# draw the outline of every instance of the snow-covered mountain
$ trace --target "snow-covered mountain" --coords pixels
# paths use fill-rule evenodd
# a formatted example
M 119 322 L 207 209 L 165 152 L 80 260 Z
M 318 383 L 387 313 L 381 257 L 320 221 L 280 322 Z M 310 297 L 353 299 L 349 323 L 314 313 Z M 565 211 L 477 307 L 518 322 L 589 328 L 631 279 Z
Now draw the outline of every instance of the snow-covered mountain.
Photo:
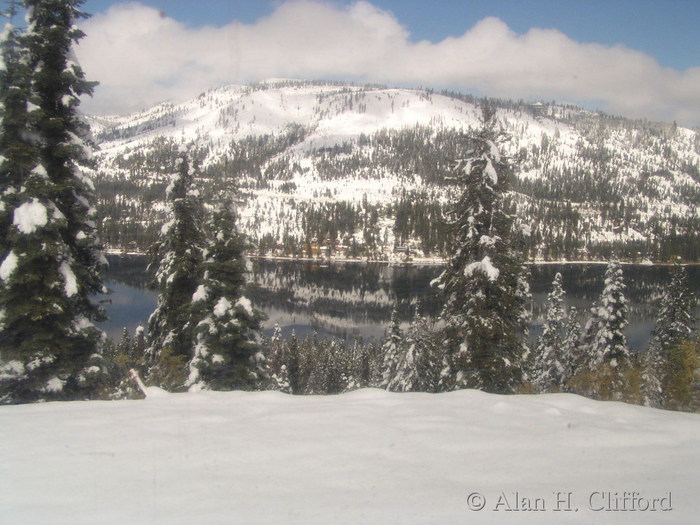
M 479 100 L 459 94 L 334 83 L 279 81 L 252 86 L 229 86 L 211 90 L 184 104 L 164 104 L 124 117 L 94 117 L 89 119 L 99 146 L 97 186 L 103 240 L 111 247 L 146 246 L 162 218 L 164 192 L 179 146 L 185 143 L 200 165 L 202 190 L 210 196 L 235 185 L 240 189 L 242 226 L 264 252 L 275 251 L 299 255 L 316 255 L 324 248 L 354 256 L 397 257 L 397 247 L 410 246 L 420 254 L 439 254 L 447 242 L 440 218 L 451 199 L 450 162 L 462 153 L 461 134 L 479 125 Z M 665 259 L 676 253 L 690 259 L 700 259 L 700 133 L 674 125 L 625 120 L 592 113 L 573 106 L 496 101 L 500 123 L 511 138 L 504 148 L 516 164 L 511 199 L 522 221 L 532 226 L 531 258 L 607 258 L 614 249 L 619 257 Z

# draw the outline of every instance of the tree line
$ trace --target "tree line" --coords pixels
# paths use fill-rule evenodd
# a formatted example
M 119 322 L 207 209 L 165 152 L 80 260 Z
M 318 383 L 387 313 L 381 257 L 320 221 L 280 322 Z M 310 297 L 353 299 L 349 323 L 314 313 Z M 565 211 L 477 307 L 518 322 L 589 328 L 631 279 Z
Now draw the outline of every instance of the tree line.
M 614 254 L 629 261 L 641 258 L 665 261 L 677 254 L 688 260 L 697 260 L 698 220 L 694 215 L 662 204 L 671 201 L 688 209 L 698 201 L 697 166 L 688 159 L 694 150 L 679 134 L 654 135 L 655 127 L 619 130 L 612 124 L 586 125 L 579 123 L 577 129 L 583 134 L 566 158 L 559 156 L 569 148 L 560 136 L 543 134 L 540 143 L 521 147 L 512 160 L 522 172 L 538 172 L 540 176 L 514 177 L 508 198 L 521 221 L 531 223 L 536 232 L 530 238 L 529 257 L 553 260 L 608 259 Z M 459 130 L 418 125 L 400 130 L 380 130 L 334 146 L 316 149 L 309 153 L 317 178 L 330 182 L 349 177 L 380 181 L 386 175 L 402 178 L 411 183 L 419 176 L 423 187 L 409 195 L 398 194 L 388 203 L 346 202 L 337 238 L 366 234 L 367 240 L 358 241 L 362 253 L 371 253 L 384 244 L 384 234 L 374 235 L 375 223 L 363 220 L 367 212 L 392 222 L 392 237 L 413 240 L 424 253 L 447 255 L 444 220 L 448 212 L 445 196 L 453 186 L 448 160 L 459 156 Z M 250 136 L 227 144 L 203 139 L 190 152 L 192 160 L 207 165 L 199 175 L 212 195 L 236 179 L 240 190 L 249 197 L 262 190 L 277 192 L 293 208 L 291 216 L 282 218 L 254 203 L 244 229 L 267 250 L 274 248 L 288 255 L 291 246 L 300 246 L 331 231 L 336 209 L 321 200 L 337 197 L 330 188 L 316 190 L 312 204 L 295 198 L 297 184 L 291 179 L 310 170 L 288 153 L 288 148 L 302 142 L 314 129 L 295 123 L 277 135 Z M 153 242 L 164 216 L 149 207 L 151 201 L 164 201 L 163 173 L 171 172 L 176 159 L 177 141 L 160 137 L 119 155 L 95 177 L 98 199 L 99 233 L 108 245 L 121 248 L 138 247 L 144 250 Z M 617 152 L 605 145 L 620 133 L 628 148 Z M 512 136 L 521 140 L 526 136 L 521 124 L 506 123 Z M 286 226 L 273 233 L 255 234 L 272 223 L 284 222 Z M 652 164 L 642 156 L 658 149 L 660 167 Z M 640 174 L 629 177 L 627 166 L 633 166 Z M 680 171 L 688 177 L 677 180 L 671 170 Z M 650 151 L 630 150 L 632 144 Z M 672 144 L 672 156 L 662 154 Z
M 642 359 L 631 354 L 625 341 L 626 305 L 622 272 L 614 261 L 607 268 L 604 291 L 584 327 L 578 326 L 575 312 L 564 312 L 561 276 L 552 285 L 543 333 L 532 349 L 526 342 L 529 292 L 525 260 L 532 227 L 516 220 L 509 193 L 514 177 L 514 162 L 503 153 L 507 139 L 492 104 L 483 103 L 480 128 L 455 138 L 455 156 L 449 170 L 453 198 L 444 212 L 447 235 L 432 242 L 443 243 L 448 261 L 444 272 L 432 283 L 442 293 L 443 307 L 437 324 L 419 313 L 404 332 L 395 314 L 382 345 L 319 340 L 315 337 L 282 339 L 278 331 L 267 341 L 259 335 L 263 316 L 245 295 L 247 239 L 239 232 L 238 195 L 215 185 L 217 195 L 205 194 L 201 149 L 184 144 L 163 144 L 169 153 L 156 159 L 166 198 L 165 220 L 149 250 L 159 302 L 146 328 L 114 345 L 92 324 L 105 316 L 93 297 L 105 291 L 102 274 L 106 262 L 98 242 L 87 125 L 78 116 L 79 95 L 90 94 L 94 86 L 70 59 L 71 46 L 84 35 L 74 27 L 82 0 L 25 0 L 30 24 L 26 30 L 10 29 L 2 43 L 0 153 L 0 243 L 0 403 L 136 397 L 128 378 L 131 370 L 138 370 L 147 383 L 172 391 L 277 389 L 293 394 L 332 394 L 372 385 L 395 391 L 443 392 L 470 387 L 494 393 L 570 391 L 601 399 L 617 399 L 676 409 L 697 409 L 698 348 L 692 314 L 695 300 L 688 290 L 682 265 L 677 265 L 664 298 L 650 348 Z M 398 207 L 413 234 L 426 228 L 406 204 Z M 283 143 L 296 142 L 304 130 L 290 129 Z M 277 152 L 282 144 L 262 141 L 257 146 Z M 377 217 L 370 212 L 363 220 L 376 225 Z M 421 207 L 414 213 L 432 213 Z

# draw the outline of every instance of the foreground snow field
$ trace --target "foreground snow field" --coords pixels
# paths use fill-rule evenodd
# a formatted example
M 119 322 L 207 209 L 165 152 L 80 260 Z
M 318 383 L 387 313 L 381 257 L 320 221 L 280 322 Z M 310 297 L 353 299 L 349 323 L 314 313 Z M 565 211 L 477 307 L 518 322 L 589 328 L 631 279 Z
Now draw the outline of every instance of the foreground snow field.
M 273 392 L 198 393 L 150 397 L 143 401 L 56 403 L 0 407 L 0 523 L 19 525 L 91 524 L 327 524 L 646 523 L 694 523 L 700 510 L 700 416 L 588 400 L 574 395 L 498 396 L 469 390 L 445 394 L 397 394 L 368 389 L 338 396 L 295 397 Z

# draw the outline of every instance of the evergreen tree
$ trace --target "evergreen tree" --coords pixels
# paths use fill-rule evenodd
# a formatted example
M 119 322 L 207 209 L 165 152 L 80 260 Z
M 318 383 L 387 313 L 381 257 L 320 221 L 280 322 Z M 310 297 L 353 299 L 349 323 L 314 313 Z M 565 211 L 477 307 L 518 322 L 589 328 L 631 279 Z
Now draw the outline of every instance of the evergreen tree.
M 604 288 L 598 301 L 591 310 L 591 316 L 586 325 L 582 341 L 582 363 L 578 373 L 579 377 L 575 383 L 577 392 L 594 397 L 608 399 L 621 399 L 625 391 L 625 376 L 630 364 L 630 356 L 624 332 L 627 322 L 627 302 L 624 294 L 625 288 L 621 267 L 617 261 L 611 261 L 606 270 Z
M 134 382 L 130 375 L 130 370 L 135 369 L 139 372 L 143 361 L 143 348 L 140 344 L 138 328 L 134 338 L 130 336 L 126 327 L 124 327 L 120 341 L 115 347 L 111 341 L 106 345 L 105 355 L 110 371 L 110 399 L 138 399 L 143 398 L 143 394 Z
M 149 319 L 147 357 L 151 379 L 161 386 L 169 388 L 182 388 L 187 377 L 186 365 L 194 356 L 194 335 L 195 327 L 191 321 L 192 300 L 202 278 L 202 259 L 205 246 L 205 235 L 201 227 L 204 211 L 198 192 L 194 187 L 194 169 L 190 164 L 188 155 L 182 151 L 179 160 L 178 171 L 167 190 L 169 221 L 162 227 L 159 240 L 150 249 L 151 264 L 157 268 L 153 285 L 159 292 L 157 308 Z M 222 302 L 222 309 L 228 312 L 228 308 Z
M 132 346 L 132 341 L 127 328 L 123 326 L 122 335 L 119 343 L 117 346 L 117 352 L 130 353 Z
M 401 353 L 403 338 L 398 311 L 398 305 L 395 305 L 392 311 L 389 332 L 381 347 L 383 359 L 382 366 L 382 376 L 380 384 L 380 388 L 387 388 L 395 376 Z
M 304 387 L 302 373 L 302 369 L 301 354 L 299 342 L 296 336 L 296 332 L 293 330 L 290 338 L 286 345 L 285 353 L 286 359 L 286 370 L 290 394 L 300 394 L 304 392 Z
M 79 96 L 92 94 L 94 84 L 85 80 L 83 72 L 72 58 L 72 45 L 84 36 L 73 23 L 84 14 L 79 11 L 81 0 L 26 0 L 29 27 L 21 37 L 10 30 L 3 51 L 5 83 L 0 90 L 4 107 L 0 142 L 2 162 L 1 219 L 3 229 L 0 302 L 0 362 L 4 363 L 0 375 L 0 395 L 3 402 L 24 402 L 40 400 L 85 398 L 98 394 L 106 379 L 106 367 L 100 352 L 102 334 L 91 322 L 104 318 L 104 311 L 90 300 L 93 295 L 105 292 L 100 273 L 106 262 L 96 241 L 91 181 L 86 174 L 90 167 L 88 127 L 78 114 Z
M 314 331 L 311 335 L 307 335 L 301 342 L 299 346 L 300 365 L 299 370 L 301 388 L 299 393 L 306 394 L 311 394 L 315 393 L 313 384 L 316 376 L 316 372 L 321 365 L 320 353 L 319 351 L 320 343 L 318 339 L 318 334 Z
M 341 393 L 347 388 L 347 372 L 349 368 L 346 359 L 344 349 L 340 343 L 334 339 L 319 341 L 312 339 L 307 349 L 307 356 L 312 356 L 310 362 L 313 363 L 308 380 L 306 394 L 336 394 Z
M 684 340 L 679 344 L 670 348 L 667 354 L 663 369 L 662 400 L 663 408 L 674 410 L 693 411 L 697 412 L 700 408 L 700 381 L 698 377 L 700 370 L 700 341 Z
M 135 329 L 134 340 L 134 346 L 136 355 L 142 356 L 145 352 L 146 344 L 146 331 L 144 326 L 141 324 Z
M 586 327 L 584 338 L 584 347 L 586 363 L 589 369 L 593 370 L 602 363 L 609 362 L 613 368 L 623 364 L 630 358 L 624 329 L 627 325 L 627 315 L 628 311 L 622 269 L 617 261 L 611 261 L 606 269 L 604 287 L 598 302 L 591 310 L 591 317 Z
M 482 112 L 482 128 L 469 139 L 465 157 L 457 161 L 454 167 L 454 177 L 460 193 L 449 215 L 449 224 L 452 230 L 453 241 L 447 267 L 436 282 L 443 291 L 446 300 L 442 315 L 450 328 L 452 353 L 449 357 L 455 388 L 471 387 L 499 393 L 511 392 L 522 378 L 521 365 L 526 349 L 522 334 L 526 328 L 527 317 L 525 307 L 529 293 L 525 270 L 521 262 L 523 241 L 520 232 L 515 231 L 513 218 L 506 210 L 504 200 L 512 170 L 508 160 L 499 152 L 499 144 L 505 137 L 497 128 L 495 108 L 484 104 Z
M 538 391 L 546 391 L 551 388 L 560 389 L 563 385 L 566 378 L 566 361 L 564 341 L 565 334 L 564 291 L 562 287 L 562 273 L 557 273 L 552 284 L 552 290 L 548 296 L 547 303 L 546 320 L 543 327 L 543 331 L 536 344 L 534 353 L 535 359 L 533 377 L 533 382 Z
M 689 287 L 687 273 L 685 268 L 677 259 L 671 271 L 671 281 L 662 298 L 656 325 L 650 343 L 650 347 L 665 349 L 678 345 L 684 340 L 691 339 L 694 330 L 695 322 L 693 311 L 697 303 L 695 297 Z
M 368 385 L 365 381 L 363 385 L 363 376 L 368 379 L 371 374 L 371 367 L 368 354 L 365 347 L 356 338 L 349 347 L 347 342 L 340 347 L 339 357 L 345 366 L 342 375 L 343 381 L 345 385 L 344 391 L 352 391 Z
M 696 304 L 696 299 L 688 286 L 686 270 L 680 263 L 677 259 L 671 271 L 671 281 L 664 291 L 656 323 L 645 359 L 644 388 L 645 404 L 658 407 L 666 406 L 668 387 L 674 380 L 672 372 L 683 368 L 670 363 L 671 356 L 677 357 L 683 353 L 672 349 L 678 349 L 684 341 L 690 340 L 694 331 L 695 320 L 693 314 L 693 310 Z
M 202 279 L 192 298 L 193 303 L 190 324 L 195 336 L 194 354 L 189 364 L 189 377 L 185 385 L 191 389 L 213 389 L 218 390 L 251 389 L 259 385 L 265 374 L 264 356 L 257 341 L 263 314 L 252 307 L 251 302 L 243 294 L 246 283 L 246 260 L 244 256 L 245 240 L 236 227 L 236 214 L 231 200 L 225 200 L 213 216 L 201 271 Z
M 563 350 L 562 359 L 563 369 L 562 380 L 562 384 L 566 385 L 575 374 L 580 361 L 580 351 L 581 327 L 578 318 L 578 311 L 574 306 L 570 307 L 568 316 L 565 323 L 564 330 Z
M 403 351 L 396 368 L 396 373 L 386 388 L 391 391 L 400 392 L 417 391 L 434 393 L 440 391 L 440 383 L 443 354 L 439 341 L 439 335 L 429 323 L 425 317 L 416 312 L 414 320 L 409 328 L 405 343 L 401 347 Z
M 284 392 L 290 392 L 291 389 L 289 383 L 287 364 L 287 344 L 282 338 L 280 324 L 275 324 L 273 334 L 265 346 L 267 347 L 267 361 L 269 366 L 270 388 Z
M 348 382 L 348 389 L 375 387 L 380 384 L 382 371 L 381 367 L 383 355 L 380 355 L 381 348 L 372 343 L 365 344 L 362 340 L 353 340 L 352 353 L 352 372 Z

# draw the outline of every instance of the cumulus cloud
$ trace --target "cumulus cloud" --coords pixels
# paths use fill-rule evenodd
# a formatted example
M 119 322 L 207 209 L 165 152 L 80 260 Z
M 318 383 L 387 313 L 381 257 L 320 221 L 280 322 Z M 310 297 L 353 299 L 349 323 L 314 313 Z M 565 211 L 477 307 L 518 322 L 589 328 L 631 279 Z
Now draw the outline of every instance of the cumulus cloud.
M 595 101 L 597 108 L 626 116 L 678 121 L 690 125 L 700 125 L 700 66 L 683 71 L 661 67 L 652 57 L 628 48 L 576 42 L 557 30 L 533 28 L 525 34 L 517 34 L 498 18 L 485 18 L 459 37 L 436 42 L 411 42 L 409 33 L 393 15 L 362 0 L 348 6 L 311 0 L 293 0 L 280 4 L 272 14 L 250 25 L 234 21 L 219 27 L 188 28 L 155 9 L 136 3 L 118 4 L 82 23 L 87 35 L 76 52 L 89 78 L 101 81 L 93 100 L 84 102 L 84 110 L 99 113 L 124 113 L 166 100 L 183 100 L 211 87 L 224 84 L 253 82 L 272 77 L 284 77 L 314 79 L 327 78 L 475 91 L 491 96 L 532 99 L 552 99 L 583 103 Z

